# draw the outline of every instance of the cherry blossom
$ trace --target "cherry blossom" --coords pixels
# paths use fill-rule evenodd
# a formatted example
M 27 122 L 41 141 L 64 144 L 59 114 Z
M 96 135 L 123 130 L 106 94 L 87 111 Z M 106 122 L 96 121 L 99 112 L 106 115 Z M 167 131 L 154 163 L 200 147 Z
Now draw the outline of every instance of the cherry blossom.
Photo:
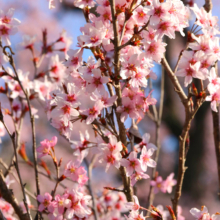
M 150 158 L 153 154 L 155 150 L 154 148 L 151 148 L 147 150 L 146 146 L 145 145 L 142 149 L 140 158 L 142 170 L 145 171 L 147 170 L 147 166 L 151 167 L 155 167 L 156 166 L 156 162 L 152 159 Z
M 81 162 L 82 161 L 77 160 L 75 161 L 69 161 L 66 165 L 64 173 L 65 176 L 70 177 L 73 181 L 77 181 L 78 183 L 83 185 L 84 184 L 87 182 L 88 178 L 86 176 L 86 169 L 85 171 L 84 167 L 80 166 Z
M 123 98 L 122 102 L 123 106 L 121 106 L 117 107 L 117 111 L 121 113 L 121 121 L 124 122 L 127 118 L 129 116 L 132 118 L 138 118 L 139 116 L 139 115 L 136 110 L 134 105 L 134 101 L 133 103 L 129 98 L 125 97 L 126 98 Z
M 145 145 L 146 149 L 152 149 L 157 150 L 157 148 L 154 144 L 150 143 L 149 144 L 150 139 L 150 135 L 149 133 L 145 133 L 142 137 L 142 141 L 137 145 L 135 145 L 135 147 L 138 151 L 142 150 Z
M 144 173 L 145 172 L 139 172 L 135 171 L 131 176 L 131 184 L 133 187 L 136 183 L 138 181 L 142 179 L 147 179 L 151 177 L 149 175 Z
M 137 158 L 137 153 L 134 151 L 132 151 L 129 155 L 128 159 L 124 159 L 124 157 L 121 161 L 121 163 L 125 168 L 126 166 L 126 172 L 127 176 L 131 176 L 133 172 L 133 171 L 142 172 L 140 160 L 138 159 Z
M 208 214 L 208 210 L 206 206 L 202 206 L 201 210 L 200 210 L 196 208 L 192 208 L 190 211 L 190 212 L 193 216 L 194 218 L 198 220 L 200 219 L 209 220 L 211 218 L 209 212 Z
M 125 206 L 129 209 L 133 211 L 138 211 L 140 207 L 138 198 L 136 197 L 138 196 L 133 195 L 134 202 L 129 202 L 125 203 Z
M 150 24 L 154 25 L 158 24 L 160 20 L 168 20 L 169 16 L 169 14 L 168 10 L 170 6 L 170 2 L 159 3 L 161 2 L 158 0 L 152 0 L 152 6 L 150 7 L 151 9 L 148 14 L 153 16 L 150 19 Z
M 47 209 L 51 212 L 53 212 L 54 207 L 52 206 L 54 205 L 51 205 L 52 200 L 52 196 L 48 193 L 45 193 L 44 196 L 40 195 L 37 196 L 37 199 L 40 203 L 40 205 L 38 209 L 39 211 L 43 211 L 43 210 Z
M 144 42 L 145 51 L 146 55 L 146 57 L 150 58 L 157 62 L 160 62 L 163 56 L 163 54 L 165 51 L 165 49 L 166 43 L 163 43 L 161 39 L 158 40 L 154 40 L 150 42 Z
M 154 188 L 154 192 L 155 194 L 159 192 L 160 191 L 164 193 L 166 192 L 166 188 L 165 183 L 161 176 L 157 176 L 159 177 L 156 177 L 156 179 L 151 181 L 150 185 L 151 183 L 151 186 L 155 187 Z
M 104 86 L 103 84 L 107 83 L 109 81 L 108 77 L 104 76 L 102 76 L 101 71 L 100 69 L 94 69 L 92 70 L 93 76 L 86 76 L 85 79 L 86 80 L 88 84 L 87 87 L 87 91 L 90 93 L 94 92 L 96 89 L 100 92 L 103 92 L 104 90 Z
M 103 104 L 101 100 L 100 100 L 96 102 L 93 107 L 90 108 L 85 110 L 81 110 L 80 112 L 81 112 L 86 115 L 87 115 L 86 122 L 86 124 L 91 124 L 98 116 L 101 112 L 101 111 L 103 108 Z
M 55 135 L 51 140 L 45 139 L 45 140 L 40 142 L 41 144 L 42 145 L 37 148 L 37 152 L 39 153 L 38 157 L 40 157 L 40 158 L 47 155 L 50 155 L 51 153 L 52 147 L 53 149 L 57 142 L 57 138 Z
M 168 193 L 171 193 L 172 192 L 172 188 L 175 184 L 176 186 L 177 181 L 173 179 L 174 175 L 174 173 L 171 173 L 166 179 L 164 183 L 166 189 Z

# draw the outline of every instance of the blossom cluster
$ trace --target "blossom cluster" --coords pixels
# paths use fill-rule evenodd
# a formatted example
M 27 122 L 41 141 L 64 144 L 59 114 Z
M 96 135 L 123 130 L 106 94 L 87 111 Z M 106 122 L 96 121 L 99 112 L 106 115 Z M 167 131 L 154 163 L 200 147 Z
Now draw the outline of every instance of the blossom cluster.
M 11 8 L 6 12 L 5 12 L 2 10 L 0 10 L 0 37 L 2 41 L 9 45 L 11 44 L 9 39 L 9 35 L 14 35 L 18 30 L 17 26 L 21 23 L 20 22 L 17 18 L 13 18 L 14 13 L 14 9 L 12 8 Z
M 87 195 L 79 189 L 76 187 L 70 190 L 66 190 L 62 196 L 58 194 L 53 198 L 49 193 L 45 193 L 44 196 L 40 195 L 37 196 L 37 199 L 40 203 L 38 210 L 42 212 L 45 211 L 49 212 L 48 217 L 51 220 L 55 220 L 74 219 L 74 217 L 83 218 L 91 214 L 91 210 L 89 207 L 91 196 Z
M 182 58 L 179 64 L 179 68 L 176 73 L 177 76 L 185 77 L 184 85 L 187 86 L 191 83 L 194 78 L 201 80 L 202 82 L 207 79 L 209 80 L 209 85 L 208 83 L 207 89 L 210 95 L 206 97 L 206 101 L 211 101 L 211 107 L 213 111 L 217 111 L 217 107 L 220 100 L 220 95 L 219 84 L 220 78 L 217 76 L 218 74 L 213 66 L 217 65 L 218 60 L 219 62 L 220 56 L 219 38 L 217 35 L 220 33 L 218 29 L 218 19 L 216 16 L 212 16 L 211 12 L 207 12 L 203 7 L 200 10 L 195 3 L 193 8 L 192 6 L 191 9 L 195 14 L 197 19 L 195 23 L 196 25 L 193 31 L 194 33 L 190 34 L 191 39 L 188 45 L 189 50 L 184 50 L 182 54 Z M 196 30 L 200 25 L 201 29 L 197 31 Z M 197 34 L 201 30 L 203 34 Z M 202 93 L 206 93 L 205 89 Z M 203 90 L 203 88 L 200 89 Z
M 163 40 L 164 35 L 174 40 L 176 31 L 184 36 L 184 28 L 189 26 L 188 20 L 190 11 L 180 0 L 159 1 L 159 0 L 136 1 L 116 0 L 115 5 L 116 14 L 112 17 L 112 10 L 108 0 L 74 0 L 74 5 L 83 9 L 87 22 L 80 30 L 82 34 L 77 39 L 77 50 L 69 49 L 71 41 L 63 31 L 54 42 L 48 42 L 48 34 L 44 29 L 40 53 L 36 53 L 36 37 L 25 36 L 19 48 L 30 50 L 32 57 L 32 61 L 36 71 L 34 75 L 15 68 L 4 67 L 6 63 L 11 63 L 0 45 L 0 75 L 5 81 L 5 88 L 1 87 L 0 92 L 6 95 L 9 100 L 9 106 L 3 103 L 4 114 L 11 116 L 15 125 L 22 120 L 27 112 L 31 111 L 37 119 L 37 110 L 32 105 L 32 100 L 37 100 L 43 101 L 48 119 L 55 128 L 69 141 L 74 155 L 73 159 L 65 163 L 63 174 L 57 177 L 57 184 L 51 193 L 47 192 L 43 195 L 36 195 L 39 203 L 38 211 L 47 215 L 50 220 L 81 219 L 89 219 L 93 214 L 92 205 L 96 208 L 102 219 L 124 219 L 120 216 L 129 210 L 128 220 L 146 220 L 136 196 L 133 202 L 125 203 L 125 194 L 104 191 L 99 198 L 93 198 L 93 204 L 84 187 L 88 182 L 87 171 L 82 165 L 84 160 L 88 155 L 97 156 L 100 163 L 104 164 L 106 173 L 112 166 L 118 169 L 124 166 L 127 180 L 134 186 L 138 180 L 151 178 L 146 174 L 148 167 L 156 168 L 157 163 L 152 157 L 157 148 L 154 144 L 150 143 L 150 135 L 145 133 L 138 144 L 133 144 L 128 131 L 125 135 L 126 140 L 122 144 L 120 128 L 128 118 L 133 119 L 135 123 L 144 118 L 146 113 L 149 113 L 149 106 L 156 105 L 157 100 L 152 97 L 152 92 L 148 88 L 148 81 L 157 77 L 153 70 L 156 64 L 160 64 L 164 55 L 166 44 Z M 183 51 L 176 74 L 178 76 L 185 77 L 185 86 L 189 86 L 194 78 L 202 80 L 210 79 L 207 89 L 202 88 L 202 95 L 210 94 L 205 99 L 211 102 L 212 111 L 217 111 L 217 106 L 220 102 L 220 79 L 216 75 L 214 65 L 220 58 L 217 18 L 206 12 L 204 8 L 199 9 L 196 5 L 192 8 L 197 18 L 195 24 L 201 26 L 203 34 L 197 35 L 195 31 L 190 34 L 190 39 L 188 43 L 189 51 Z M 6 45 L 10 45 L 9 36 L 16 32 L 19 21 L 13 17 L 13 8 L 6 13 L 0 10 L 0 38 Z M 55 154 L 55 147 L 58 138 L 53 136 L 52 140 L 45 139 L 37 149 L 39 161 L 44 156 L 50 156 L 58 173 L 62 160 L 58 161 Z M 164 181 L 160 175 L 150 181 L 156 195 L 158 191 L 171 193 L 176 181 L 172 172 Z M 192 215 L 198 219 L 211 220 L 219 220 L 219 214 L 209 215 L 205 206 L 202 211 L 195 209 L 191 210 Z M 67 178 L 78 185 L 71 190 L 67 189 L 62 195 L 54 193 L 58 184 Z M 94 130 L 94 139 L 87 130 L 79 133 L 80 141 L 73 139 L 73 135 L 76 129 L 74 122 L 80 122 Z M 6 217 L 14 215 L 10 205 L 1 198 L 0 205 Z M 83 61 L 83 53 L 87 49 L 94 55 L 89 57 L 87 61 Z M 97 3 L 96 14 L 90 13 L 90 8 L 94 7 Z M 0 136 L 4 136 L 4 129 L 0 126 Z M 43 67 L 42 63 L 44 59 L 48 61 L 48 65 Z M 61 49 L 54 46 L 62 42 Z M 50 8 L 54 8 L 53 1 L 50 1 Z M 184 219 L 179 211 L 178 219 Z M 27 97 L 31 101 L 31 105 L 26 101 Z M 114 30 L 118 31 L 116 40 Z M 43 69 L 39 72 L 39 66 Z M 46 164 L 42 167 L 47 169 Z M 164 211 L 163 217 L 167 216 Z M 64 55 L 64 60 L 60 55 Z M 125 145 L 128 140 L 129 144 Z
M 220 213 L 217 212 L 216 214 L 210 215 L 206 206 L 202 206 L 201 209 L 202 210 L 200 210 L 196 208 L 192 208 L 190 211 L 190 212 L 196 220 L 219 220 L 220 218 Z

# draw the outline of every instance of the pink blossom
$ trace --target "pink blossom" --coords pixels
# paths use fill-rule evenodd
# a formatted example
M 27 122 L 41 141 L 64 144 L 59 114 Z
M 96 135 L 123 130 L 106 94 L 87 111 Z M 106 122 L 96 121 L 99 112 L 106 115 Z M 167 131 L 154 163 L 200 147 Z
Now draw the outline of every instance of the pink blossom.
M 73 218 L 73 215 L 75 215 L 80 218 L 84 218 L 87 215 L 91 214 L 91 211 L 88 206 L 88 203 L 91 198 L 90 196 L 86 196 L 79 192 L 78 189 L 72 189 L 72 190 L 68 192 L 68 201 L 71 201 L 67 204 L 68 206 L 65 216 L 69 219 Z M 82 200 L 82 204 L 81 202 Z
M 32 37 L 28 35 L 23 35 L 22 37 L 23 41 L 19 43 L 19 48 L 24 49 L 28 49 L 33 50 L 34 44 L 34 43 L 36 40 L 36 36 L 32 36 Z
M 212 92 L 213 91 L 219 87 L 220 87 L 220 79 L 218 76 L 217 78 L 216 72 L 214 67 L 213 66 L 210 70 L 210 73 L 208 77 L 209 81 L 209 83 L 207 87 L 208 87 L 208 90 Z
M 133 187 L 136 183 L 138 181 L 142 179 L 147 179 L 151 177 L 149 175 L 144 173 L 145 172 L 134 172 L 131 176 L 131 184 Z
M 65 194 L 63 196 L 57 195 L 55 196 L 56 206 L 58 208 L 58 212 L 59 214 L 63 214 L 64 213 L 64 209 L 69 207 L 68 206 L 67 204 L 71 203 L 69 202 L 71 201 L 68 201 L 67 197 L 69 196 Z
M 81 162 L 82 161 L 77 160 L 75 161 L 70 161 L 66 164 L 65 168 L 64 175 L 71 178 L 73 181 L 77 181 L 79 176 L 79 169 Z
M 84 42 L 84 46 L 91 47 L 97 46 L 100 45 L 105 37 L 107 29 L 106 30 L 105 26 L 104 26 L 102 21 L 97 21 L 95 24 L 95 26 L 93 26 L 90 24 L 85 25 L 81 30 L 82 31 L 84 35 L 81 35 L 78 37 L 80 41 Z
M 83 50 L 79 49 L 75 50 L 70 49 L 68 52 L 68 58 L 69 56 L 68 60 L 65 64 L 68 68 L 75 69 L 76 69 L 80 66 L 82 65 L 82 56 Z
M 126 167 L 126 174 L 127 176 L 131 176 L 134 171 L 141 172 L 142 172 L 140 160 L 138 159 L 137 158 L 137 153 L 134 151 L 132 151 L 129 155 L 128 159 L 124 159 L 124 157 L 121 161 L 121 165 L 125 167 Z
M 92 56 L 91 55 L 88 59 L 88 60 L 86 64 L 88 65 L 84 66 L 80 66 L 78 69 L 81 74 L 82 72 L 82 75 L 92 75 L 92 71 L 93 69 L 97 69 L 100 65 L 101 61 L 100 59 L 96 62 L 95 63 L 95 58 Z
M 165 51 L 165 49 L 166 43 L 162 42 L 162 40 L 160 39 L 156 41 L 154 40 L 150 42 L 144 42 L 145 51 L 146 55 L 146 57 L 150 58 L 157 62 L 160 62 L 163 56 L 163 54 Z
M 87 155 L 89 150 L 88 147 L 89 149 L 90 140 L 89 142 L 90 136 L 88 130 L 86 130 L 84 135 L 82 132 L 78 132 L 80 133 L 80 141 L 72 141 L 71 139 L 70 143 L 72 144 L 71 147 L 73 150 L 74 148 L 74 155 L 76 156 L 80 156 L 80 160 L 82 161 Z
M 117 107 L 117 112 L 121 113 L 121 117 L 120 118 L 123 123 L 127 118 L 129 115 L 132 118 L 138 118 L 139 116 L 139 115 L 135 109 L 134 102 L 133 102 L 127 97 L 126 97 L 122 99 L 122 102 L 123 106 L 121 106 Z
M 9 25 L 5 24 L 1 24 L 0 22 L 0 36 L 3 42 L 4 42 L 8 45 L 11 45 L 9 38 L 9 35 L 13 35 L 17 33 L 17 27 L 13 27 Z
M 154 189 L 154 192 L 155 194 L 159 192 L 160 191 L 164 193 L 166 192 L 166 190 L 165 181 L 161 178 L 163 177 L 160 176 L 156 177 L 156 179 L 151 181 L 150 183 L 152 187 L 153 185 Z
M 11 215 L 13 214 L 14 210 L 10 203 L 7 202 L 1 198 L 0 199 L 0 208 L 4 215 L 6 214 Z
M 171 193 L 172 192 L 172 188 L 175 184 L 176 185 L 177 182 L 174 178 L 173 180 L 174 174 L 175 173 L 171 173 L 167 178 L 164 183 L 166 189 L 168 193 Z
M 86 7 L 90 8 L 94 7 L 96 3 L 94 2 L 96 1 L 90 0 L 74 0 L 74 4 L 76 8 L 77 7 L 83 9 Z
M 145 98 L 144 99 L 144 112 L 147 112 L 149 110 L 149 106 L 152 105 L 156 105 L 157 101 L 156 99 L 151 97 L 151 93 Z
M 147 170 L 147 166 L 151 167 L 155 167 L 156 166 L 156 162 L 152 159 L 150 158 L 153 154 L 155 150 L 154 148 L 149 148 L 148 151 L 145 145 L 142 149 L 140 158 L 141 166 L 142 170 L 146 172 Z
M 103 84 L 107 83 L 109 80 L 109 78 L 105 76 L 102 76 L 101 70 L 99 69 L 94 69 L 92 70 L 93 76 L 86 76 L 85 79 L 87 82 L 88 83 L 86 89 L 87 87 L 87 91 L 90 93 L 94 92 L 96 89 L 100 92 L 101 92 L 105 91 L 104 86 Z
M 11 8 L 6 12 L 5 12 L 2 10 L 0 10 L 0 23 L 2 23 L 8 25 L 19 25 L 20 23 L 20 22 L 17 18 L 13 18 L 14 12 L 15 9 Z
M 219 42 L 219 38 L 218 37 L 214 37 L 211 42 L 210 48 L 211 46 L 212 56 L 213 56 L 217 59 L 220 60 L 220 51 Z
M 210 89 L 210 95 L 206 97 L 206 101 L 211 101 L 211 109 L 216 112 L 217 112 L 217 106 L 220 102 L 220 88 L 219 86 L 216 90 L 212 89 L 211 91 Z
M 101 100 L 103 102 L 103 106 L 104 108 L 111 107 L 115 102 L 117 98 L 117 96 L 115 95 L 109 97 L 109 95 L 107 91 L 103 91 L 101 94 L 97 91 L 95 91 L 90 97 L 92 101 L 96 101 Z
M 57 53 L 56 55 L 52 56 L 49 63 L 49 73 L 50 77 L 51 77 L 57 82 L 62 82 L 65 77 L 66 77 L 65 68 L 65 67 L 62 62 L 59 61 L 59 57 Z
M 145 133 L 142 137 L 142 141 L 137 145 L 135 145 L 135 148 L 139 151 L 140 151 L 144 148 L 142 147 L 146 147 L 146 149 L 152 149 L 157 150 L 157 148 L 154 144 L 150 143 L 149 144 L 150 139 L 150 135 L 149 133 Z
M 106 167 L 105 171 L 107 172 L 110 166 L 115 166 L 118 170 L 120 166 L 121 157 L 122 159 L 121 153 L 116 151 L 117 152 L 112 152 L 107 148 L 106 147 L 103 151 L 102 156 L 102 160 L 101 158 L 100 162 L 104 162 L 103 161 L 107 164 Z
M 87 115 L 86 124 L 91 124 L 98 116 L 101 112 L 101 111 L 103 108 L 103 104 L 101 100 L 98 100 L 93 107 L 85 110 L 81 110 L 82 113 L 86 115 Z
M 41 212 L 46 209 L 48 209 L 49 212 L 53 212 L 54 208 L 55 208 L 53 203 L 52 202 L 52 197 L 49 193 L 45 193 L 44 196 L 40 195 L 37 196 L 37 199 L 40 203 L 38 210 Z
M 197 41 L 189 44 L 189 48 L 190 48 L 196 51 L 201 50 L 205 52 L 207 54 L 211 54 L 212 50 L 211 52 L 211 40 L 209 36 L 205 35 L 204 35 L 197 37 L 193 34 L 192 33 L 192 38 L 196 40 Z
M 112 19 L 110 6 L 106 7 L 107 6 L 98 6 L 96 10 L 97 14 L 98 12 L 100 16 L 104 22 L 108 21 L 109 20 L 111 21 Z
M 202 206 L 201 209 L 202 210 L 200 210 L 196 208 L 192 208 L 190 211 L 190 212 L 193 216 L 195 219 L 200 220 L 200 219 L 204 220 L 208 220 L 212 219 L 210 217 L 210 213 L 209 215 L 208 210 L 206 206 Z
M 191 83 L 193 78 L 198 78 L 204 80 L 206 77 L 206 75 L 200 70 L 201 64 L 202 63 L 198 62 L 193 65 L 190 64 L 183 69 L 178 70 L 176 73 L 177 76 L 185 77 L 184 86 L 186 87 Z
M 127 220 L 145 220 L 145 218 L 143 214 L 143 213 L 142 211 L 140 215 L 139 213 L 135 211 L 131 211 L 128 217 L 127 216 Z
M 41 157 L 51 154 L 51 148 L 52 148 L 56 145 L 57 141 L 57 137 L 55 135 L 51 140 L 45 139 L 44 141 L 40 142 L 41 144 L 42 145 L 37 148 L 37 152 L 41 154 L 37 155 L 41 158 Z
M 57 96 L 54 100 L 54 103 L 56 107 L 52 110 L 50 114 L 52 118 L 58 118 L 64 122 L 64 126 L 65 125 L 67 126 L 69 121 L 70 121 L 72 117 L 76 117 L 79 116 L 79 112 L 73 106 L 71 102 L 63 100 L 58 97 Z
M 150 24 L 154 25 L 158 24 L 160 20 L 167 20 L 169 19 L 169 15 L 168 10 L 170 7 L 170 2 L 160 3 L 159 0 L 152 0 L 152 4 L 151 9 L 148 13 L 149 15 L 153 15 L 152 16 L 150 19 Z
M 130 81 L 129 81 L 132 87 L 136 88 L 143 87 L 147 87 L 147 81 L 146 77 L 149 73 L 145 70 L 142 70 L 138 68 L 136 73 L 134 73 L 131 77 Z
M 141 26 L 148 22 L 149 17 L 148 13 L 147 15 L 149 9 L 147 8 L 142 7 L 144 6 L 140 6 L 135 10 L 134 14 L 134 18 L 136 22 L 136 24 L 140 25 Z
M 47 76 L 45 76 L 44 79 L 44 81 L 36 80 L 35 79 L 33 85 L 33 89 L 37 94 L 38 92 L 38 96 L 40 100 L 44 101 L 49 99 L 50 97 L 50 93 L 52 85 L 53 84 L 49 81 L 48 80 Z
M 140 207 L 138 198 L 136 197 L 138 196 L 133 195 L 133 198 L 134 202 L 128 202 L 124 204 L 128 209 L 134 211 L 138 211 Z

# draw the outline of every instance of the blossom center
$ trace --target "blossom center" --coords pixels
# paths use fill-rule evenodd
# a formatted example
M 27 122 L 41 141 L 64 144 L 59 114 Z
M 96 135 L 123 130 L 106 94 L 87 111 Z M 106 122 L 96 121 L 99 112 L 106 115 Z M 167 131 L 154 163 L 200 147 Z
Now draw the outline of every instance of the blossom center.
M 70 114 L 70 112 L 71 108 L 67 105 L 66 104 L 63 108 L 62 106 L 62 109 L 65 115 L 66 114 Z
M 68 102 L 72 102 L 76 101 L 74 93 L 73 95 L 67 95 L 67 98 L 66 98 Z
M 94 107 L 92 108 L 90 108 L 89 111 L 89 115 L 94 115 L 98 112 L 97 111 Z

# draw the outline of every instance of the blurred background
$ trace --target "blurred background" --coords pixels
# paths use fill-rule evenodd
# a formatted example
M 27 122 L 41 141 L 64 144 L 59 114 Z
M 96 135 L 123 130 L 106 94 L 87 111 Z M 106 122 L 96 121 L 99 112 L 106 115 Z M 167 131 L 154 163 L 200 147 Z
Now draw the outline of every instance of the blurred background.
M 190 130 L 190 147 L 187 156 L 186 165 L 188 168 L 185 175 L 183 186 L 183 193 L 179 203 L 183 209 L 183 215 L 187 220 L 192 218 L 188 211 L 193 207 L 199 208 L 203 205 L 206 205 L 212 214 L 220 210 L 220 207 L 217 194 L 218 192 L 217 168 L 214 144 L 212 122 L 212 117 L 209 103 L 204 103 L 196 115 Z M 81 34 L 80 27 L 86 23 L 82 11 L 73 7 L 72 0 L 64 0 L 61 5 L 57 0 L 57 5 L 56 9 L 48 10 L 48 0 L 1 0 L 0 5 L 1 9 L 6 10 L 12 7 L 15 8 L 15 17 L 21 21 L 18 33 L 10 38 L 12 43 L 12 48 L 16 51 L 16 45 L 22 41 L 22 35 L 27 34 L 41 39 L 43 29 L 47 28 L 49 41 L 56 40 L 62 31 L 66 30 L 68 36 L 72 38 L 72 49 L 77 49 L 77 36 Z M 164 179 L 173 171 L 177 177 L 178 159 L 178 137 L 181 132 L 184 120 L 184 110 L 181 103 L 174 90 L 169 78 L 165 75 L 165 91 L 164 108 L 162 120 L 160 140 L 162 148 L 160 154 L 158 164 L 158 172 Z M 40 117 L 36 122 L 37 146 L 46 138 L 50 139 L 54 135 L 58 136 L 59 141 L 56 150 L 58 157 L 66 158 L 64 164 L 68 162 L 72 157 L 72 150 L 69 144 L 49 123 L 42 107 L 39 113 Z M 120 186 L 120 179 L 112 168 L 106 176 L 103 168 L 98 162 L 93 171 L 93 185 L 96 193 L 105 186 L 111 186 L 116 187 Z M 176 34 L 176 40 L 167 40 L 168 45 L 166 55 L 168 61 L 173 68 L 181 50 L 185 47 L 186 38 Z M 34 71 L 31 60 L 30 51 L 17 51 L 16 64 L 18 68 L 31 73 Z M 148 196 L 150 179 L 137 182 L 137 194 L 142 205 L 146 206 Z M 10 140 L 6 134 L 2 139 L 0 146 L 0 156 L 8 164 L 12 154 L 12 148 Z M 146 116 L 139 124 L 141 134 L 148 133 L 152 134 L 150 142 L 155 143 L 155 125 L 150 118 Z M 32 159 L 29 118 L 27 117 L 22 130 L 21 141 L 26 145 L 29 157 Z M 34 179 L 33 170 L 21 162 L 22 177 L 27 184 L 27 188 L 32 191 L 35 191 L 35 184 L 30 180 Z M 153 83 L 153 95 L 158 101 L 160 98 L 160 80 L 161 70 L 160 66 L 155 66 L 154 70 L 158 77 Z M 158 193 L 155 198 L 154 205 L 171 205 L 171 200 L 174 191 L 170 194 Z M 41 175 L 42 193 L 51 189 L 51 182 Z M 75 123 L 75 132 L 71 138 L 74 140 L 79 140 L 78 131 L 87 129 L 80 123 Z M 220 9 L 220 1 L 214 0 L 212 5 L 214 5 L 212 14 L 218 17 Z M 200 7 L 205 4 L 203 0 L 198 0 L 194 2 Z M 83 57 L 85 61 L 91 54 L 85 50 Z M 21 193 L 15 187 L 15 194 L 21 199 Z M 194 22 L 195 18 L 192 13 L 190 25 Z M 126 127 L 130 127 L 130 123 L 129 119 L 126 123 Z M 41 106 L 37 102 L 33 104 L 38 108 Z M 48 160 L 49 167 L 53 168 L 51 161 Z M 3 104 L 4 98 L 1 94 L 0 99 Z M 0 86 L 3 86 L 3 80 L 0 80 Z M 10 126 L 11 121 L 8 117 L 7 121 Z M 151 169 L 149 168 L 147 173 L 151 175 Z M 14 129 L 11 124 L 10 129 Z M 62 187 L 57 189 L 61 191 Z

